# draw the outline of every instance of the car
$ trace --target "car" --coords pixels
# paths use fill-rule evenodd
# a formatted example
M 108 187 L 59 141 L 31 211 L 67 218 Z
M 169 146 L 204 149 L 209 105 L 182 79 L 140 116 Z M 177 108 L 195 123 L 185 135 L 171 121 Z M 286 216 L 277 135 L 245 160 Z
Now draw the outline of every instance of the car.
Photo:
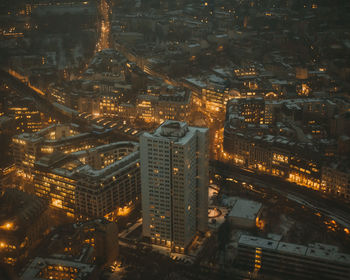
M 111 123 L 111 121 L 105 121 L 103 124 L 103 126 L 109 126 Z
M 114 122 L 110 124 L 110 128 L 114 128 L 117 124 L 118 123 Z

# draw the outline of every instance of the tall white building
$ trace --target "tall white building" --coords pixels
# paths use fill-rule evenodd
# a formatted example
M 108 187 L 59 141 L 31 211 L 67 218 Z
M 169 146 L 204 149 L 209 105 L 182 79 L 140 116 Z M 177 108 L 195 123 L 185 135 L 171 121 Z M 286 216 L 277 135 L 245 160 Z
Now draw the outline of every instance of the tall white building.
M 143 221 L 143 235 L 150 238 L 151 242 L 173 248 L 176 251 L 183 252 L 197 233 L 207 231 L 208 195 L 208 128 L 189 127 L 186 123 L 167 120 L 153 134 L 145 133 L 140 137 L 141 182 Z

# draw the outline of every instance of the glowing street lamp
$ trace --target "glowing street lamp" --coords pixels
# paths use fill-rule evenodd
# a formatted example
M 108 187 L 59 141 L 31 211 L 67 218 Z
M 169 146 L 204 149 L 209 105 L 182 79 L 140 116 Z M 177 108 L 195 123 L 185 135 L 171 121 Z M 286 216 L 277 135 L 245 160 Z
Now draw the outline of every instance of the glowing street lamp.
M 8 222 L 1 226 L 2 229 L 9 230 L 13 229 L 13 225 L 14 226 L 12 222 Z

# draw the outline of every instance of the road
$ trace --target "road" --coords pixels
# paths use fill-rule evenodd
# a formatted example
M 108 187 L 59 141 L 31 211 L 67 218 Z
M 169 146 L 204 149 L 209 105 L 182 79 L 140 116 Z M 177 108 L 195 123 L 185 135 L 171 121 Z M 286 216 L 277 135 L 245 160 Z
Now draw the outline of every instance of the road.
M 43 95 L 34 90 L 17 78 L 12 76 L 8 73 L 0 69 L 0 77 L 10 88 L 24 96 L 28 96 L 33 98 L 35 104 L 38 110 L 46 115 L 46 116 L 56 120 L 62 123 L 70 123 L 74 122 L 80 126 L 82 130 L 86 131 L 90 131 L 95 130 L 93 126 L 97 122 L 89 121 L 80 116 L 70 117 L 64 114 L 54 106 L 51 103 L 47 98 L 46 100 L 46 94 Z M 110 128 L 101 124 L 98 125 L 101 126 L 105 129 L 100 135 L 106 138 L 113 139 L 113 141 L 138 141 L 138 137 L 139 133 L 134 135 L 129 134 L 124 132 L 125 126 L 120 129 L 118 127 Z M 131 127 L 131 123 L 129 126 Z
M 12 76 L 8 73 L 0 69 L 0 79 L 6 82 L 6 83 L 10 88 L 24 96 L 32 97 L 37 108 L 44 114 L 62 122 L 69 122 L 70 118 L 63 114 L 55 108 L 52 104 L 36 91 L 34 90 L 24 83 Z
M 109 43 L 110 23 L 109 15 L 110 13 L 110 6 L 107 2 L 107 0 L 100 0 L 99 7 L 99 11 L 100 17 L 101 19 L 99 24 L 100 32 L 100 37 L 97 43 L 96 47 L 96 51 L 100 51 L 104 49 L 109 48 Z
M 266 175 L 261 175 L 232 166 L 227 165 L 223 163 L 216 162 L 213 166 L 213 172 L 225 178 L 234 178 L 240 181 L 252 184 L 252 188 L 264 191 L 271 191 L 276 194 L 283 196 L 299 204 L 322 214 L 330 219 L 335 221 L 344 227 L 348 229 L 350 228 L 350 206 L 342 202 L 326 197 L 326 195 L 285 181 L 279 178 Z

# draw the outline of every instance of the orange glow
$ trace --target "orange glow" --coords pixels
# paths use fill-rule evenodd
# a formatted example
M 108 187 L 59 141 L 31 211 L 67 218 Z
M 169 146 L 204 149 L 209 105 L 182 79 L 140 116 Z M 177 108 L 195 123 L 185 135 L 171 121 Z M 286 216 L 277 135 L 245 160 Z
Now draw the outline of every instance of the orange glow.
M 11 69 L 7 72 L 11 75 L 17 79 L 28 84 L 29 87 L 41 95 L 43 96 L 47 95 L 44 92 L 32 85 L 31 85 L 27 76 L 24 76 L 15 71 Z
M 41 95 L 44 96 L 46 95 L 44 92 L 34 86 L 33 86 L 29 84 L 28 86 L 35 91 Z
M 263 230 L 265 225 L 264 221 L 263 220 L 259 220 L 258 216 L 256 219 L 256 227 L 260 229 L 261 230 Z
M 14 228 L 14 224 L 12 222 L 8 222 L 6 223 L 0 227 L 1 229 L 8 230 L 12 230 Z
M 102 0 L 100 3 L 99 8 L 101 16 L 100 29 L 100 37 L 98 42 L 96 46 L 96 51 L 100 51 L 104 49 L 109 48 L 109 34 L 110 28 L 109 13 L 110 8 L 106 0 Z
M 6 223 L 5 226 L 6 229 L 8 230 L 12 228 L 13 226 L 13 224 L 11 223 Z
M 52 204 L 51 202 L 52 206 L 60 208 L 62 208 L 62 200 L 57 199 L 53 198 L 52 199 Z
M 121 207 L 119 208 L 118 209 L 117 215 L 120 216 L 125 216 L 129 215 L 132 209 L 132 208 L 128 206 L 124 206 L 122 209 Z

